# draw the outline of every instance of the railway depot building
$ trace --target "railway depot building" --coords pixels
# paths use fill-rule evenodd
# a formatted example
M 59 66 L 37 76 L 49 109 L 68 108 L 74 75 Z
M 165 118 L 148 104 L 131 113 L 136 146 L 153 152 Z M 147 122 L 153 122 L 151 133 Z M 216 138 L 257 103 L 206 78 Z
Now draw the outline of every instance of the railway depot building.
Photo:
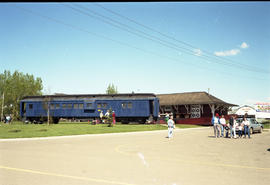
M 238 105 L 231 104 L 224 101 L 212 95 L 205 92 L 188 92 L 184 93 L 162 94 L 156 95 L 159 99 L 161 120 L 159 121 L 163 123 L 163 118 L 166 113 L 172 113 L 177 124 L 189 124 L 210 125 L 211 123 L 212 115 L 217 113 L 220 115 L 225 115 L 225 118 L 227 118 L 229 108 Z

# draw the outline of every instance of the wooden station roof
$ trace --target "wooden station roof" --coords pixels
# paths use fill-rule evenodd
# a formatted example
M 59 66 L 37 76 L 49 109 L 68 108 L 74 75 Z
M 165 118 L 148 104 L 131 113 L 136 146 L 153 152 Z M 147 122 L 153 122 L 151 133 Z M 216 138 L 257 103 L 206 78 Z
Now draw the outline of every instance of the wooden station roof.
M 163 94 L 158 94 L 157 96 L 159 99 L 160 106 L 169 105 L 182 105 L 201 104 L 210 104 L 223 105 L 232 106 L 236 106 L 238 105 L 228 103 L 211 95 L 206 92 L 186 92 L 184 93 Z

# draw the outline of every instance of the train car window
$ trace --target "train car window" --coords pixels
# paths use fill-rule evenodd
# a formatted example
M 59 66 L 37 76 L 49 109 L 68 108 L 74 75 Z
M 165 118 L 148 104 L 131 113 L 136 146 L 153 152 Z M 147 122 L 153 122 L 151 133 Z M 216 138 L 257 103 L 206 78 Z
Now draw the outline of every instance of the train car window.
M 79 105 L 79 109 L 83 109 L 83 104 L 81 102 Z
M 29 104 L 29 109 L 33 109 L 33 104 Z
M 107 103 L 103 103 L 102 105 L 103 106 L 101 107 L 106 109 L 107 107 Z
M 48 104 L 44 102 L 42 104 L 43 109 L 47 110 L 48 108 Z
M 55 104 L 51 103 L 50 105 L 50 109 L 54 109 L 55 108 Z
M 99 102 L 97 105 L 97 108 L 101 108 L 101 104 Z
M 127 105 L 126 103 L 122 103 L 122 108 L 125 109 L 126 109 Z
M 92 103 L 87 103 L 86 106 L 87 108 L 91 108 L 92 107 Z
M 56 104 L 56 107 L 54 108 L 59 109 L 60 108 L 60 104 Z
M 64 103 L 62 105 L 63 110 L 64 109 L 68 106 Z
M 132 107 L 132 103 L 130 101 L 128 104 L 128 108 L 131 109 Z
M 72 104 L 70 102 L 68 105 L 67 103 L 67 108 L 70 109 L 72 108 Z
M 75 103 L 73 106 L 74 106 L 74 109 L 78 109 L 79 105 Z

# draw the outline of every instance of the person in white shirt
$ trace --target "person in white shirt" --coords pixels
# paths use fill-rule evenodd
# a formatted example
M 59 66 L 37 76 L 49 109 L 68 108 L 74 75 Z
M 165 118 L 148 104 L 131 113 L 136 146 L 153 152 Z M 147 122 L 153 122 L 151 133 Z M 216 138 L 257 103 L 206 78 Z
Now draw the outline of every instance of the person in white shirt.
M 175 127 L 175 123 L 173 119 L 173 116 L 171 116 L 167 123 L 168 125 L 168 138 L 171 138 L 173 135 L 173 130 Z
M 250 128 L 250 123 L 248 119 L 246 118 L 245 117 L 243 121 L 244 129 L 244 138 L 246 138 L 246 134 L 248 134 L 249 139 L 250 137 L 250 130 L 249 126 Z
M 8 125 L 11 121 L 11 116 L 9 114 L 6 118 L 6 122 Z
M 220 117 L 220 122 L 221 126 L 220 124 L 221 128 L 221 137 L 225 136 L 224 135 L 224 130 L 226 126 L 226 121 L 224 117 L 224 115 L 222 115 L 221 119 Z
M 103 112 L 104 111 L 100 110 L 100 123 L 103 123 Z
M 234 116 L 232 128 L 234 138 L 236 139 L 236 129 L 237 123 L 235 117 L 236 116 Z
M 109 117 L 110 114 L 108 109 L 107 112 L 105 114 L 106 117 Z

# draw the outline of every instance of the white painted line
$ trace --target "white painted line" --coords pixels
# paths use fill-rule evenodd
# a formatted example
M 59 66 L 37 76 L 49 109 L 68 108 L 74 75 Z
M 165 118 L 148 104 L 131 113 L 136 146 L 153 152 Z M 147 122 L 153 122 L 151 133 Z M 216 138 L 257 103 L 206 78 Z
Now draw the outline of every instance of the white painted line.
M 144 155 L 140 152 L 138 152 L 138 155 L 141 160 L 142 160 L 144 165 L 148 167 L 149 167 L 149 165 L 146 161 Z

